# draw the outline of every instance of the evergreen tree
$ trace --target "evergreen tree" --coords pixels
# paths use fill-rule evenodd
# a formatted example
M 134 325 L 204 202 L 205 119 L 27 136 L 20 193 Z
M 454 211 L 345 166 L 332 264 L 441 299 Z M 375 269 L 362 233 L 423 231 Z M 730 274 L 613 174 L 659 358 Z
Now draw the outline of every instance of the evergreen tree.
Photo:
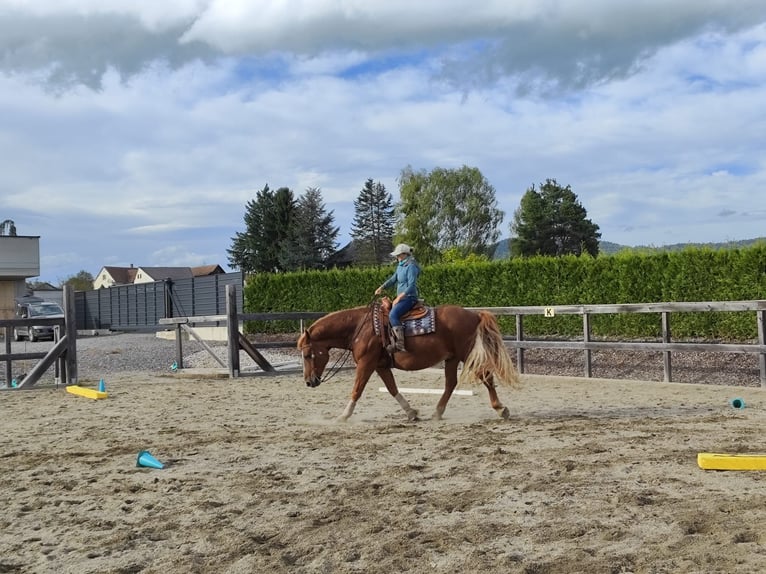
M 283 187 L 275 191 L 272 216 L 265 224 L 264 229 L 266 237 L 271 239 L 269 253 L 274 257 L 274 265 L 272 271 L 291 271 L 299 268 L 294 260 L 295 255 L 289 252 L 296 235 L 297 203 L 292 192 L 289 188 Z
M 255 199 L 247 202 L 244 218 L 246 231 L 237 233 L 232 240 L 232 247 L 228 250 L 230 267 L 239 269 L 245 273 L 264 272 L 274 272 L 284 270 L 281 259 L 285 258 L 285 243 L 290 240 L 296 205 L 292 191 L 283 187 L 274 192 L 266 185 L 257 194 Z
M 511 239 L 511 256 L 549 255 L 554 256 L 569 254 L 580 255 L 585 252 L 595 256 L 599 253 L 599 240 L 601 236 L 598 225 L 587 219 L 587 212 L 569 186 L 563 187 L 558 184 L 555 179 L 547 179 L 538 192 L 534 185 L 526 191 L 514 216 L 511 226 L 511 234 L 516 236 Z
M 232 240 L 232 247 L 227 250 L 230 266 L 245 273 L 251 273 L 264 270 L 262 263 L 266 255 L 267 246 L 263 236 L 263 229 L 264 221 L 268 216 L 273 204 L 273 194 L 267 183 L 263 189 L 257 192 L 256 198 L 248 201 L 245 207 L 244 217 L 245 227 L 245 232 L 237 232 Z
M 395 216 L 392 196 L 381 182 L 374 183 L 372 179 L 368 179 L 354 202 L 355 213 L 352 227 L 351 236 L 354 242 L 354 263 L 361 265 L 377 265 L 389 261 L 393 245 L 394 222 Z
M 308 188 L 305 192 L 297 201 L 294 221 L 291 227 L 290 239 L 284 245 L 282 262 L 285 269 L 295 270 L 302 269 L 317 269 L 326 268 L 328 260 L 337 249 L 337 237 L 340 229 L 334 225 L 334 216 L 332 211 L 328 213 L 322 198 L 321 191 L 317 188 Z

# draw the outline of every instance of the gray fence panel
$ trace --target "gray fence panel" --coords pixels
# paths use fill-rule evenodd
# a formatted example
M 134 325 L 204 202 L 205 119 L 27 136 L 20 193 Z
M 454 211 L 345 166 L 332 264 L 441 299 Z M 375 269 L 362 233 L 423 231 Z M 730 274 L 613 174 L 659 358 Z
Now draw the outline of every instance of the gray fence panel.
M 221 315 L 226 313 L 226 300 L 225 293 L 226 285 L 234 284 L 238 308 L 243 309 L 243 276 L 241 272 L 230 273 L 172 281 L 161 281 L 150 283 L 117 286 L 96 291 L 76 292 L 75 303 L 78 329 L 83 330 L 97 329 L 128 330 L 159 329 L 158 319 L 169 317 L 211 315 Z

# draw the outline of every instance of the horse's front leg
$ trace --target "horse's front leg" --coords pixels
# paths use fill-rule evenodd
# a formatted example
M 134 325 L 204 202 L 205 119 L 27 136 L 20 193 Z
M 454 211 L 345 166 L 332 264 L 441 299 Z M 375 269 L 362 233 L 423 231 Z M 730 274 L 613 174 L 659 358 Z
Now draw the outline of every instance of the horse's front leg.
M 446 409 L 447 404 L 457 385 L 458 380 L 457 371 L 459 360 L 453 358 L 445 360 L 445 389 L 436 407 L 433 417 L 436 420 L 441 420 Z
M 383 381 L 389 393 L 395 398 L 407 415 L 409 421 L 418 421 L 418 411 L 410 406 L 410 405 L 404 396 L 399 393 L 391 368 L 379 368 L 375 370 L 379 376 Z
M 353 413 L 356 405 L 363 393 L 365 387 L 374 369 L 374 363 L 367 361 L 359 361 L 355 373 L 355 379 L 349 402 L 341 415 L 336 419 L 340 422 L 344 422 L 348 420 Z

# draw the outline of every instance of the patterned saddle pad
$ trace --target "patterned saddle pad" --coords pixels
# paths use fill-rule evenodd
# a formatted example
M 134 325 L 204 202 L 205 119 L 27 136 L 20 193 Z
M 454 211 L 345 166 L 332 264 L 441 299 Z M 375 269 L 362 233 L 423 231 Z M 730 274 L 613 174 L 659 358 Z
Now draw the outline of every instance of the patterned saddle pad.
M 417 307 L 403 318 L 403 325 L 405 329 L 405 337 L 417 336 L 432 333 L 436 331 L 436 326 L 435 311 L 433 307 L 423 305 Z M 376 302 L 373 317 L 374 330 L 377 335 L 381 335 L 383 321 L 381 316 L 387 314 L 381 308 L 379 302 Z

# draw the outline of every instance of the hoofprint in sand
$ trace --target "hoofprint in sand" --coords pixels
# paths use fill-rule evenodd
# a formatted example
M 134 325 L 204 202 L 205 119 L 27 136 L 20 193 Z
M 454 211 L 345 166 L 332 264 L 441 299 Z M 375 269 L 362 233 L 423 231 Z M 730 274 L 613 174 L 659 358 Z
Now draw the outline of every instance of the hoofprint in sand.
M 512 415 L 509 421 L 498 419 L 481 387 L 474 396 L 453 396 L 442 421 L 407 422 L 402 410 L 373 377 L 352 418 L 345 425 L 334 422 L 347 400 L 353 374 L 345 371 L 316 389 L 307 388 L 299 374 L 227 379 L 119 376 L 107 380 L 108 399 L 92 400 L 52 388 L 0 393 L 2 445 L 0 471 L 0 572 L 97 573 L 116 572 L 306 572 L 753 572 L 766 571 L 766 475 L 761 472 L 702 471 L 697 465 L 697 452 L 763 452 L 764 390 L 717 386 L 526 376 L 521 391 L 499 390 Z M 400 387 L 440 388 L 438 372 L 396 373 Z M 424 415 L 432 411 L 438 396 L 412 393 L 407 399 Z M 165 465 L 163 469 L 136 467 L 136 456 L 145 449 Z M 734 410 L 728 402 L 734 396 L 743 397 L 748 407 Z

